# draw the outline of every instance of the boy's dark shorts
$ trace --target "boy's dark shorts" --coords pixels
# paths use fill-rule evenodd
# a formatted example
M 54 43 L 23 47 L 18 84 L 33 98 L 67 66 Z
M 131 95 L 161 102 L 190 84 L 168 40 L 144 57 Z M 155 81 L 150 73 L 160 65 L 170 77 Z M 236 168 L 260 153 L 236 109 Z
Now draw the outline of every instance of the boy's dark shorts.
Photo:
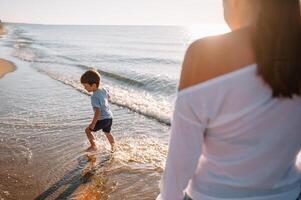
M 110 118 L 108 119 L 98 120 L 93 130 L 91 131 L 95 132 L 98 131 L 102 129 L 104 131 L 102 132 L 109 133 L 111 132 L 112 120 L 112 118 Z

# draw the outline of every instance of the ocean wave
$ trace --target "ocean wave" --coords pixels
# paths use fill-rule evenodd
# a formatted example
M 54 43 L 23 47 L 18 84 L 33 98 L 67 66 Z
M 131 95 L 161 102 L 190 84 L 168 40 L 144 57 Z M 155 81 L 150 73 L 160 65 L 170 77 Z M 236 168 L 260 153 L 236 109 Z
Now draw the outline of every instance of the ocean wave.
M 139 74 L 135 73 L 123 75 L 118 74 L 115 72 L 110 72 L 103 70 L 100 69 L 96 67 L 95 69 L 102 75 L 122 82 L 127 84 L 128 85 L 135 86 L 141 89 L 143 89 L 147 91 L 158 91 L 158 88 L 160 88 L 160 92 L 163 94 L 169 95 L 173 94 L 176 90 L 177 82 L 177 80 L 172 80 L 168 77 L 163 75 L 151 76 L 143 74 Z M 86 70 L 93 68 L 90 66 L 78 64 L 77 66 Z
M 71 52 L 64 52 L 64 44 L 53 43 L 46 41 L 37 41 L 23 34 L 27 32 L 17 28 L 12 31 L 13 35 L 10 39 L 15 50 L 14 56 L 22 60 L 34 63 L 32 66 L 40 72 L 45 74 L 54 79 L 72 87 L 81 92 L 87 94 L 83 89 L 77 78 L 72 79 L 63 75 L 68 71 L 67 67 L 77 67 L 84 70 L 91 69 L 92 64 L 100 65 L 103 63 L 109 63 L 116 66 L 112 70 L 98 66 L 94 66 L 106 80 L 110 80 L 108 86 L 112 94 L 112 103 L 125 107 L 137 113 L 153 118 L 162 123 L 170 124 L 169 116 L 171 111 L 171 104 L 169 101 L 170 96 L 176 92 L 177 81 L 166 75 L 160 74 L 149 74 L 122 68 L 118 69 L 118 66 L 124 65 L 124 62 L 132 64 L 140 64 L 143 66 L 179 65 L 179 60 L 169 58 L 153 57 L 145 55 L 140 57 L 132 55 L 128 55 L 124 51 L 125 55 L 97 53 L 90 55 L 89 51 L 84 51 L 82 57 L 73 55 L 76 51 L 71 48 Z M 62 52 L 54 50 L 62 46 Z M 63 73 L 58 73 L 55 69 L 63 70 Z M 56 47 L 53 49 L 49 48 L 52 44 Z M 35 67 L 40 62 L 42 67 Z
M 97 60 L 103 62 L 120 63 L 143 64 L 141 65 L 143 65 L 151 63 L 152 64 L 157 64 L 174 65 L 178 65 L 182 62 L 179 60 L 167 58 L 162 58 L 156 57 L 158 58 L 150 57 L 142 57 L 127 55 L 128 56 L 122 55 L 107 54 L 103 54 L 101 55 L 93 56 L 98 59 Z
M 124 65 L 124 63 L 131 64 L 138 64 L 138 65 L 150 67 L 149 65 L 179 65 L 180 61 L 175 59 L 155 57 L 136 57 L 132 55 L 106 54 L 97 54 L 97 53 L 87 56 L 83 55 L 80 57 L 76 56 L 66 55 L 60 51 L 56 51 L 47 47 L 53 45 L 57 48 L 67 49 L 64 46 L 69 44 L 61 44 L 53 42 L 43 41 L 36 41 L 28 36 L 22 34 L 27 33 L 19 27 L 13 30 L 13 37 L 12 42 L 15 49 L 14 56 L 19 58 L 22 60 L 30 62 L 55 64 L 64 65 L 72 65 L 86 69 L 91 69 L 91 64 L 98 63 L 110 63 L 116 66 Z M 132 72 L 128 70 L 126 73 L 119 71 L 110 71 L 102 69 L 102 67 L 96 67 L 102 75 L 126 84 L 142 89 L 155 92 L 159 88 L 162 93 L 169 95 L 175 92 L 177 83 L 177 80 L 173 80 L 165 75 L 158 75 L 142 74 L 138 72 Z M 73 49 L 71 45 L 68 49 Z
M 24 61 L 31 62 L 35 61 L 35 60 L 37 56 L 35 53 L 36 52 L 31 51 L 28 49 L 24 50 L 26 49 L 22 48 L 22 45 L 18 44 L 14 44 L 15 52 L 13 53 L 13 57 L 14 56 Z
M 50 50 L 44 49 L 36 44 L 24 41 L 20 42 L 17 39 L 14 44 L 15 51 L 14 56 L 22 60 L 30 62 L 43 63 L 55 64 L 66 65 L 73 65 L 85 69 L 89 69 L 92 67 L 81 63 L 80 59 L 69 56 L 59 54 Z M 124 74 L 121 75 L 120 72 L 111 72 L 101 69 L 101 67 L 96 67 L 99 72 L 103 75 L 121 82 L 141 88 L 150 91 L 154 91 L 159 88 L 163 93 L 167 93 L 169 94 L 173 93 L 176 89 L 177 80 L 171 80 L 168 76 L 160 75 L 154 76 L 142 74 L 137 74 L 137 72 Z M 175 64 L 179 62 L 171 59 L 149 58 L 134 58 L 124 57 L 117 55 L 101 55 L 95 58 L 99 59 L 103 62 L 115 63 L 117 65 L 122 65 L 122 62 L 135 63 L 143 63 L 143 65 L 149 64 L 154 65 L 159 64 Z M 93 63 L 97 63 L 96 59 L 91 58 Z
M 154 119 L 158 121 L 167 125 L 170 125 L 171 103 L 166 99 L 159 98 L 152 95 L 150 93 L 138 91 L 130 87 L 122 87 L 117 85 L 105 84 L 105 87 L 109 90 L 111 95 L 110 102 L 116 105 L 124 107 L 130 110 L 140 114 Z M 59 81 L 64 84 L 72 87 L 83 94 L 90 95 L 89 93 L 84 90 L 80 83 L 76 78 L 72 79 L 70 77 L 66 78 L 58 73 L 41 68 L 37 68 L 38 72 L 42 73 L 47 75 L 53 79 Z
M 124 73 L 109 71 L 104 70 L 99 67 L 93 67 L 88 65 L 82 64 L 77 64 L 81 62 L 77 59 L 68 56 L 48 54 L 41 49 L 30 47 L 22 43 L 15 43 L 14 45 L 15 51 L 14 56 L 24 61 L 38 63 L 50 64 L 65 65 L 75 66 L 87 70 L 92 68 L 96 68 L 100 74 L 108 78 L 110 78 L 125 84 L 149 91 L 157 91 L 159 87 L 161 92 L 169 95 L 175 92 L 177 83 L 177 80 L 173 80 L 166 76 L 162 75 L 153 76 L 144 74 L 137 74 L 137 72 L 129 72 L 125 74 Z
M 121 81 L 131 85 L 135 85 L 139 87 L 144 86 L 145 84 L 136 80 L 123 76 L 119 75 L 115 73 L 104 71 L 105 70 L 96 69 L 100 74 L 110 78 L 114 78 L 113 79 Z M 86 70 L 93 69 L 92 67 L 85 65 L 77 64 L 79 65 L 75 65 Z

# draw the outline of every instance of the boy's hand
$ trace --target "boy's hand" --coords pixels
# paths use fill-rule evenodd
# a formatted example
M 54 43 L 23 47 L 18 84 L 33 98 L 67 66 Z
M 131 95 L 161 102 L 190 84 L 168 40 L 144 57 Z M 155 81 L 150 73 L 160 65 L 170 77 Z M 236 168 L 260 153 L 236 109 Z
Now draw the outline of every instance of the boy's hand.
M 99 108 L 95 108 L 95 110 L 92 122 L 89 124 L 88 128 L 92 131 L 94 128 L 98 120 L 98 118 L 100 114 L 100 109 Z

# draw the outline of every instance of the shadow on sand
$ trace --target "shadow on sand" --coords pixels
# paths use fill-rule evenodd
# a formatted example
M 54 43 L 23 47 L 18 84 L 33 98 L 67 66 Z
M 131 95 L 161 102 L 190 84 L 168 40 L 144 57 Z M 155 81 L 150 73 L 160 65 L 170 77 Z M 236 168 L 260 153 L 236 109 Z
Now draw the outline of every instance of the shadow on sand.
M 96 155 L 88 155 L 88 154 L 82 156 L 78 158 L 78 166 L 74 169 L 68 172 L 58 181 L 52 185 L 46 190 L 45 191 L 35 198 L 35 200 L 42 200 L 46 199 L 51 196 L 52 196 L 51 199 L 54 199 L 53 194 L 55 193 L 62 188 L 68 187 L 65 190 L 59 194 L 58 195 L 55 199 L 59 200 L 66 199 L 67 199 L 75 192 L 77 188 L 83 184 L 87 183 L 91 181 L 91 177 L 95 174 L 96 170 L 102 167 L 107 163 L 105 162 L 112 160 L 112 156 L 110 155 L 103 157 L 96 165 Z M 84 174 L 82 173 L 85 172 Z

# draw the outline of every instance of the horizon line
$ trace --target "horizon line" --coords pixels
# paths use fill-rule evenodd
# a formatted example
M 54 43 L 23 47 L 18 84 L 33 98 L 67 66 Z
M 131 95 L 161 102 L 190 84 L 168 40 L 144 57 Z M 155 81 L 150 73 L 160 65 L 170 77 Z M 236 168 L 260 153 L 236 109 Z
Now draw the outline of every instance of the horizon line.
M 18 22 L 2 21 L 2 20 L 0 21 L 4 24 L 17 24 L 34 25 L 41 25 L 58 26 L 204 26 L 221 25 L 225 25 L 225 23 L 207 23 L 189 24 L 129 24 L 90 24 L 67 24 L 45 23 L 41 23 L 23 22 Z

